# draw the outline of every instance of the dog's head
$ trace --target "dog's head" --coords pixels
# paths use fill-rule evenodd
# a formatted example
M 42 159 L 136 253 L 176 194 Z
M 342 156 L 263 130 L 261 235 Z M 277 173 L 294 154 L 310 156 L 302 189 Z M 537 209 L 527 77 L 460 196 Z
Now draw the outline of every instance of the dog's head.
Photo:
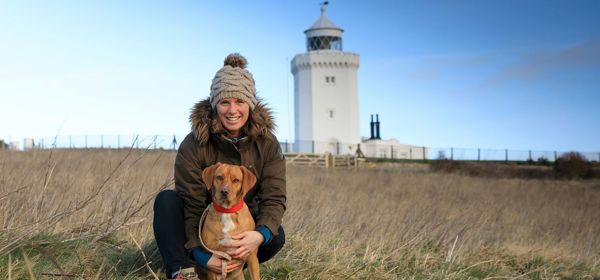
M 202 178 L 206 186 L 211 193 L 214 201 L 223 207 L 228 208 L 238 203 L 254 185 L 256 182 L 256 178 L 253 173 L 243 166 L 218 163 L 203 169 Z

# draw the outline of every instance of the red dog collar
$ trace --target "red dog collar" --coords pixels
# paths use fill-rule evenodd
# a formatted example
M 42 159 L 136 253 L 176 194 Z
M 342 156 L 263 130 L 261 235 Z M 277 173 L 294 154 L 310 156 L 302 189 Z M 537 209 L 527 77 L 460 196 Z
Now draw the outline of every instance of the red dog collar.
M 242 199 L 239 203 L 230 208 L 225 208 L 215 203 L 212 203 L 213 208 L 218 212 L 223 213 L 234 213 L 238 211 L 242 208 L 244 204 L 244 200 Z

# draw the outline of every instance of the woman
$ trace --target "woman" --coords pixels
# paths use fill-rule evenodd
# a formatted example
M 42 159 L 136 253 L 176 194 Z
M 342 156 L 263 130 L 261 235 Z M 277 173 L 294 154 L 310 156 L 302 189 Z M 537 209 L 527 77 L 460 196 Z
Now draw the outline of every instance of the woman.
M 203 169 L 217 162 L 244 165 L 256 175 L 257 183 L 244 198 L 257 224 L 256 230 L 244 232 L 232 237 L 233 241 L 225 245 L 231 249 L 226 252 L 234 258 L 244 258 L 250 252 L 258 247 L 259 262 L 263 262 L 273 257 L 281 248 L 286 240 L 281 224 L 286 205 L 285 160 L 277 140 L 273 133 L 274 125 L 271 111 L 257 99 L 254 79 L 251 73 L 245 69 L 247 62 L 243 56 L 235 53 L 226 57 L 224 65 L 216 74 L 212 81 L 210 97 L 197 103 L 192 110 L 190 118 L 192 129 L 180 145 L 175 162 L 175 190 L 164 190 L 157 195 L 154 206 L 154 234 L 168 275 L 175 279 L 197 279 L 194 266 L 221 273 L 221 260 L 219 256 L 213 255 L 202 248 L 198 236 L 199 219 L 201 215 L 211 200 L 201 176 Z M 228 272 L 240 267 L 240 262 L 229 262 L 227 268 Z

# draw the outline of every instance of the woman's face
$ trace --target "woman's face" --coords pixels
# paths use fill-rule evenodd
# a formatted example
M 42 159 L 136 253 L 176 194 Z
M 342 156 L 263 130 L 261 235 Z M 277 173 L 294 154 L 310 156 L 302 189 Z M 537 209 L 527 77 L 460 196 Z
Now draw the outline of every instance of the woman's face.
M 220 121 L 225 128 L 229 133 L 229 137 L 239 137 L 241 129 L 247 121 L 249 116 L 249 105 L 244 101 L 240 99 L 234 98 L 226 98 L 219 101 L 216 106 L 218 117 Z

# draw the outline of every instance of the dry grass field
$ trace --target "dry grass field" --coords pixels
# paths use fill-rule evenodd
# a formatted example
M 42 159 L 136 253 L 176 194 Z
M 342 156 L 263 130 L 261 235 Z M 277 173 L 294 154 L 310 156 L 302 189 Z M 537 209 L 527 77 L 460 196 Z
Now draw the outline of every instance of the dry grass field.
M 368 164 L 358 170 L 288 167 L 288 208 L 284 221 L 287 237 L 286 246 L 274 259 L 262 265 L 263 279 L 600 279 L 600 180 L 573 181 L 475 177 L 453 174 L 430 172 L 425 164 Z M 88 150 L 54 150 L 50 151 L 16 152 L 0 151 L 0 279 L 155 279 L 153 274 L 161 265 L 152 234 L 152 200 L 159 190 L 172 187 L 172 169 L 175 153 L 168 151 Z

